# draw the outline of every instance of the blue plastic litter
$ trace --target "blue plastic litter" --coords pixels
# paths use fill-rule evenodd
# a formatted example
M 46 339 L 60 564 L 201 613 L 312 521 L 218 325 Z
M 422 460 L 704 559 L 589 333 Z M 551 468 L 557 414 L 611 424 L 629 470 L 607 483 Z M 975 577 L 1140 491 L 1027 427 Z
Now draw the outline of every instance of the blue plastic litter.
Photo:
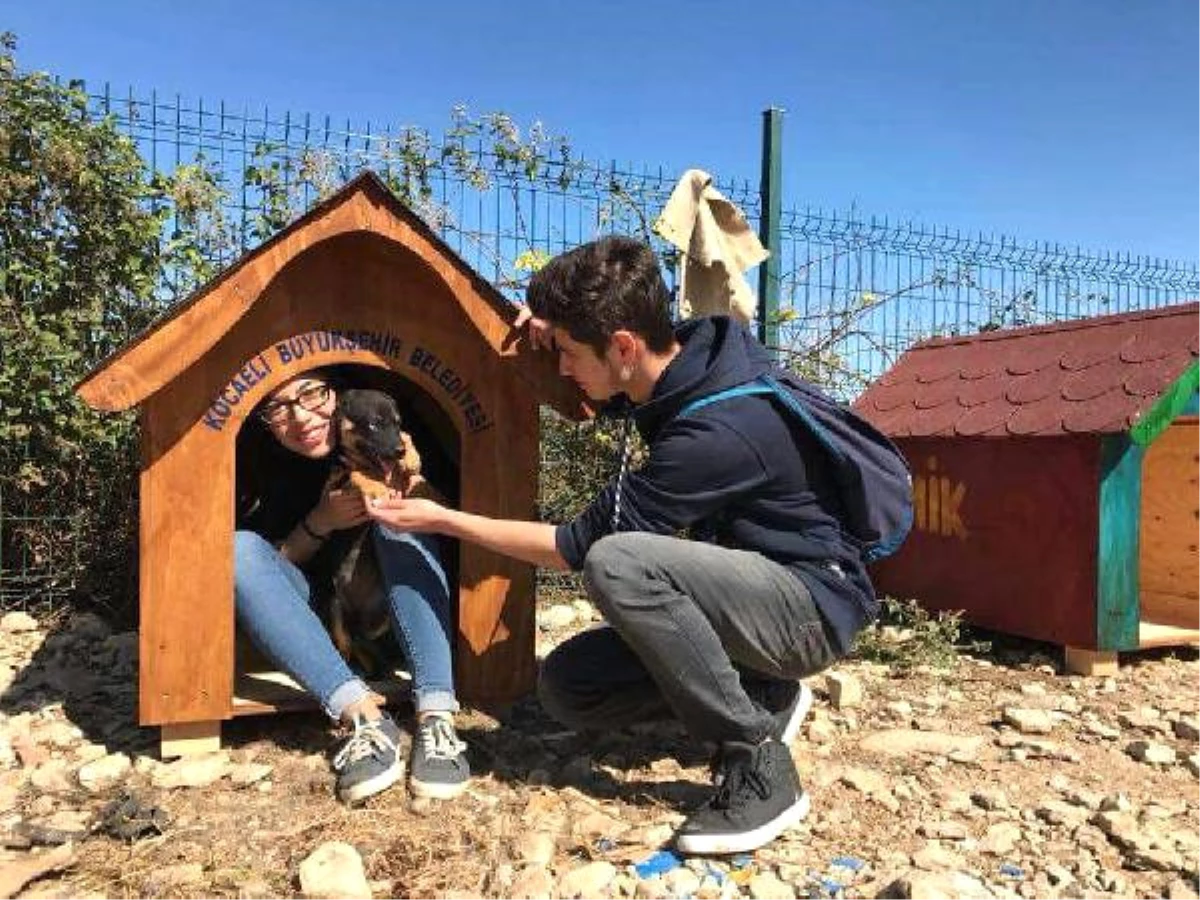
M 663 874 L 681 866 L 683 861 L 673 852 L 667 850 L 663 850 L 655 853 L 635 866 L 635 870 L 639 878 L 644 879 Z
M 706 876 L 711 878 L 719 885 L 723 884 L 728 876 L 722 870 L 710 863 L 706 863 Z
M 753 856 L 748 854 L 737 854 L 730 859 L 731 866 L 738 869 L 745 868 L 753 863 Z
M 840 869 L 849 869 L 853 872 L 859 871 L 866 864 L 866 860 L 855 857 L 834 857 L 832 865 L 836 865 Z
M 1025 873 L 1023 869 L 1016 865 L 1006 863 L 1001 865 L 999 870 L 1001 875 L 1016 878 L 1023 878 Z
M 824 877 L 820 879 L 820 887 L 831 896 L 835 895 L 844 890 L 844 885 L 836 880 Z

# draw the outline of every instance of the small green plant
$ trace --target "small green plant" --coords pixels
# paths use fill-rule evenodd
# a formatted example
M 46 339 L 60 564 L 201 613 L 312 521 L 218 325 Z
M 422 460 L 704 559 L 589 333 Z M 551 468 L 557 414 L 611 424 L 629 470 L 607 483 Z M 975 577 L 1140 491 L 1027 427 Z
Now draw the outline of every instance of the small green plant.
M 882 601 L 879 619 L 859 633 L 851 654 L 860 659 L 883 664 L 903 670 L 925 666 L 948 669 L 957 665 L 961 649 L 962 630 L 961 611 L 941 612 L 932 615 L 914 600 L 900 600 L 886 596 Z

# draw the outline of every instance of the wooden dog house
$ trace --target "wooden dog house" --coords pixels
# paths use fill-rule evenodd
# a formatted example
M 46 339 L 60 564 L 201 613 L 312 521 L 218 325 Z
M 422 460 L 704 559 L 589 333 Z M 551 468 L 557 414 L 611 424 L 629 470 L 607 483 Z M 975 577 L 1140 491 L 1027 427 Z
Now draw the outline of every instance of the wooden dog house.
M 855 408 L 895 441 L 909 460 L 914 476 L 915 528 L 899 553 L 877 565 L 873 576 L 880 593 L 915 599 L 934 610 L 962 610 L 968 622 L 1065 646 L 1069 670 L 1091 672 L 1115 668 L 1117 651 L 1193 642 L 1198 638 L 1197 375 L 1198 305 L 1192 304 L 1053 325 L 926 341 L 914 346 L 856 402 Z
M 433 426 L 460 466 L 460 507 L 487 516 L 527 519 L 535 516 L 540 404 L 548 404 L 569 417 L 585 412 L 574 386 L 557 375 L 552 354 L 532 352 L 512 324 L 517 309 L 453 252 L 372 173 L 362 175 L 234 265 L 86 377 L 77 391 L 95 409 L 116 411 L 139 407 L 142 442 L 140 486 L 140 723 L 163 726 L 164 754 L 219 745 L 220 722 L 238 714 L 269 711 L 273 703 L 253 701 L 235 694 L 235 637 L 232 560 L 236 437 L 251 408 L 276 386 L 311 367 L 350 363 L 387 371 L 410 390 L 415 407 L 435 411 Z M 464 700 L 501 704 L 527 691 L 535 681 L 533 567 L 463 543 L 459 553 L 457 687 Z

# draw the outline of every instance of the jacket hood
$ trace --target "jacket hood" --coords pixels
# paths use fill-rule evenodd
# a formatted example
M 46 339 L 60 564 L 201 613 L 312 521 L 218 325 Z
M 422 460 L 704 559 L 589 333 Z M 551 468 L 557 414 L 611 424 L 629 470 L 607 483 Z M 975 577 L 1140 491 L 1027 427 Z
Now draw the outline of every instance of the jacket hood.
M 676 327 L 675 335 L 682 349 L 664 371 L 647 401 L 633 408 L 633 417 L 643 438 L 649 440 L 662 425 L 674 418 L 683 407 L 694 400 L 750 381 L 773 368 L 772 356 L 752 336 L 746 326 L 726 316 L 719 316 L 686 321 Z

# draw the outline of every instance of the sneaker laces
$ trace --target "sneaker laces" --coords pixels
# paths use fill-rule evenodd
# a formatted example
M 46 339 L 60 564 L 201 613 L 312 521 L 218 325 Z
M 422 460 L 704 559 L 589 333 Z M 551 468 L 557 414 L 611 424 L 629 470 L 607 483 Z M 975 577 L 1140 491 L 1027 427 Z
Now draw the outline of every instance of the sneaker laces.
M 719 763 L 721 770 L 716 774 L 717 788 L 709 804 L 713 809 L 728 810 L 738 805 L 751 794 L 757 795 L 759 799 L 765 800 L 770 796 L 771 790 L 769 782 L 754 764 L 754 758 L 744 758 L 731 760 L 723 753 Z
M 341 771 L 349 765 L 377 753 L 395 753 L 397 749 L 395 744 L 379 727 L 383 719 L 369 721 L 357 716 L 354 723 L 354 733 L 347 741 L 334 757 L 333 765 L 336 770 Z
M 430 759 L 455 760 L 466 748 L 466 744 L 457 737 L 452 723 L 448 718 L 441 716 L 430 716 L 423 721 L 419 729 L 423 754 Z

